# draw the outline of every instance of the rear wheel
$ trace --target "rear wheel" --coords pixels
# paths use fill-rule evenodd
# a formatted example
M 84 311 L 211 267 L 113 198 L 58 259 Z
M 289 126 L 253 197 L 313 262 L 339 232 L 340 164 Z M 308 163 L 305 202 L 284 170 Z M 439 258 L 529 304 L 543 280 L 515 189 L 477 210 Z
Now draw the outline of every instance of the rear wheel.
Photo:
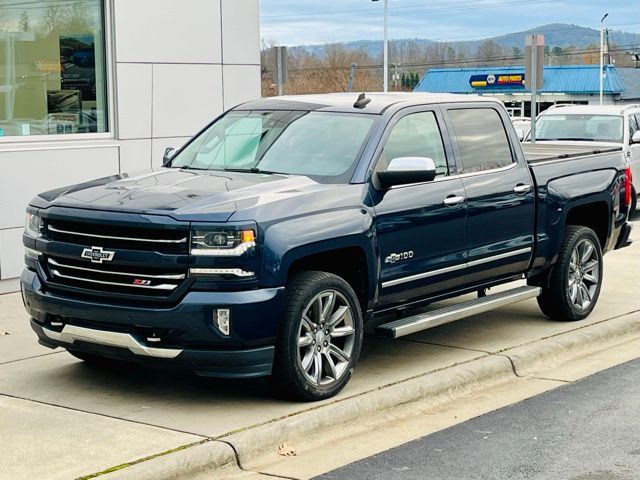
M 573 321 L 585 319 L 594 309 L 599 296 L 603 275 L 602 252 L 599 240 L 594 231 L 586 227 L 580 226 L 568 226 L 565 231 L 565 237 L 556 263 L 550 275 L 549 286 L 542 289 L 542 293 L 538 298 L 538 303 L 543 313 L 555 320 L 564 321 Z
M 362 316 L 358 300 L 353 290 L 347 282 L 335 275 L 323 272 L 310 271 L 297 274 L 287 286 L 287 297 L 283 320 L 277 341 L 272 375 L 279 392 L 297 400 L 314 401 L 334 396 L 347 384 L 352 374 L 360 352 L 363 337 Z

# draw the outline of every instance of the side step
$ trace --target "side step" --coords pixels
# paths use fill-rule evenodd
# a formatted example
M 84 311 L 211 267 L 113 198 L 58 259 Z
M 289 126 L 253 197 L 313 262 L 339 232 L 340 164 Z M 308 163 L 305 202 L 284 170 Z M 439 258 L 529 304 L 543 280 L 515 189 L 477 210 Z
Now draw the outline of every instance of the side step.
M 376 328 L 376 333 L 385 337 L 397 338 L 458 320 L 464 318 L 486 312 L 504 306 L 540 296 L 541 287 L 524 286 L 506 291 L 452 305 L 436 310 L 401 319 L 381 325 Z

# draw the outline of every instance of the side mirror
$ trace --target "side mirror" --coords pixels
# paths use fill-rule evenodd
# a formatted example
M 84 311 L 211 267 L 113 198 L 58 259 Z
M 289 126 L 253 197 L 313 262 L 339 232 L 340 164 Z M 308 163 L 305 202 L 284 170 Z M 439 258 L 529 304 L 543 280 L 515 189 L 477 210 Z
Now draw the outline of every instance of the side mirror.
M 400 157 L 391 160 L 386 171 L 377 172 L 377 182 L 383 189 L 387 189 L 395 185 L 402 185 L 432 181 L 436 176 L 436 166 L 434 160 L 428 157 Z
M 166 148 L 165 152 L 164 152 L 162 165 L 163 167 L 168 166 L 175 155 L 176 153 L 176 149 L 174 148 Z
M 633 134 L 633 135 L 631 139 L 631 144 L 636 144 L 640 143 L 640 129 Z

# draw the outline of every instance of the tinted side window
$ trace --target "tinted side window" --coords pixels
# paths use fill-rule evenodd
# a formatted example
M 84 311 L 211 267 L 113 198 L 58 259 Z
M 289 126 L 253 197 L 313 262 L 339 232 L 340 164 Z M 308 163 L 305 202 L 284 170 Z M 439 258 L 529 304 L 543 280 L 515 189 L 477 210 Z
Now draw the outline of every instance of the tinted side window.
M 512 155 L 505 128 L 497 111 L 489 108 L 476 108 L 474 109 L 462 109 L 450 110 L 449 113 L 460 152 L 464 173 L 474 172 L 504 167 L 513 163 Z
M 408 115 L 399 120 L 393 128 L 387 140 L 377 170 L 386 170 L 389 163 L 394 158 L 415 156 L 432 158 L 435 162 L 438 175 L 447 175 L 448 171 L 444 145 L 434 112 L 421 112 Z

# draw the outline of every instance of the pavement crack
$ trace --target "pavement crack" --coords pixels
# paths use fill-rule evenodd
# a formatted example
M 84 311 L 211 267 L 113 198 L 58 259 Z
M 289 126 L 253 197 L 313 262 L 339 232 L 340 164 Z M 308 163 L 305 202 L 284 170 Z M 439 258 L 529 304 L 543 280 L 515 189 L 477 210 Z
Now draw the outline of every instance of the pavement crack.
M 168 431 L 190 435 L 202 438 L 204 442 L 214 440 L 216 439 L 208 436 L 196 433 L 155 424 L 106 414 L 98 412 L 89 411 L 77 408 L 39 400 L 31 399 L 15 395 L 0 392 L 0 396 L 2 396 L 15 399 L 63 409 L 73 411 L 90 415 L 94 415 L 119 421 L 121 421 L 152 427 Z
M 236 464 L 241 471 L 249 473 L 254 473 L 274 478 L 286 480 L 302 480 L 300 478 L 278 475 L 269 473 L 258 470 L 254 470 L 247 468 L 243 466 L 239 456 L 238 452 L 235 447 L 231 442 L 221 439 L 217 439 L 218 442 L 223 443 L 227 445 L 231 448 L 234 453 L 236 461 Z
M 514 362 L 513 361 L 511 357 L 505 354 L 499 353 L 490 353 L 490 355 L 503 357 L 509 360 L 513 374 L 518 378 L 525 378 L 518 373 Z
M 65 351 L 63 350 L 61 351 L 53 352 L 37 355 L 32 356 L 4 362 L 0 362 L 0 366 L 6 365 L 23 361 L 42 357 L 54 355 L 64 353 Z
M 458 346 L 449 345 L 433 342 L 427 342 L 418 340 L 408 339 L 400 339 L 399 342 L 413 343 L 417 343 L 425 345 L 430 345 L 449 348 L 467 351 L 482 353 L 491 354 L 492 352 L 484 350 L 470 348 Z
M 569 384 L 574 383 L 573 381 L 560 379 L 556 378 L 544 377 L 532 376 L 534 377 L 528 377 L 531 378 L 542 380 L 560 382 L 560 383 Z

